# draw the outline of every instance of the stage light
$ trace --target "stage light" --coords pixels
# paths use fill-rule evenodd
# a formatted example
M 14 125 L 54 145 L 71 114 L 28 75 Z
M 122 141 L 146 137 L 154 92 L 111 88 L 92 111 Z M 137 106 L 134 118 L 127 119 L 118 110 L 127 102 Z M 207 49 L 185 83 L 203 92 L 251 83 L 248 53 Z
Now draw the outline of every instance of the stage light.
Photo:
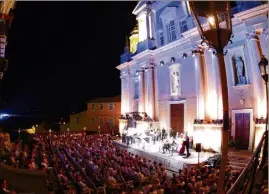
M 0 120 L 10 117 L 11 115 L 5 113 L 1 113 L 0 116 Z

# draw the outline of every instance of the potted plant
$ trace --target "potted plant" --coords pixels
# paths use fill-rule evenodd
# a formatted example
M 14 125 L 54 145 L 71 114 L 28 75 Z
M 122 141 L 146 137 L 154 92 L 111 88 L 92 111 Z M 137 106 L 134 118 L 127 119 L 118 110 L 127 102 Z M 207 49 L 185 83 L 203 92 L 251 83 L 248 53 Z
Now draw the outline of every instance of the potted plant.
M 231 151 L 235 151 L 235 150 L 239 143 L 239 140 L 236 140 L 233 136 L 232 138 L 228 143 L 228 145 Z

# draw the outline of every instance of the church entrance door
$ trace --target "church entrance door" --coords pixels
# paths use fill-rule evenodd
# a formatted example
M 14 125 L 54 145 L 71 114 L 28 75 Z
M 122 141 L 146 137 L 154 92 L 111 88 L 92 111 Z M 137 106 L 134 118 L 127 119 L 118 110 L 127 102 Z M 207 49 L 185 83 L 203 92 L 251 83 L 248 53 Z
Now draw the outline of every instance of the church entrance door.
M 184 131 L 184 104 L 171 104 L 170 106 L 171 124 L 171 128 L 176 132 L 183 133 Z
M 235 130 L 235 139 L 240 141 L 239 142 L 238 148 L 241 149 L 248 149 L 249 144 L 250 128 L 250 113 L 236 113 L 235 116 L 236 123 Z

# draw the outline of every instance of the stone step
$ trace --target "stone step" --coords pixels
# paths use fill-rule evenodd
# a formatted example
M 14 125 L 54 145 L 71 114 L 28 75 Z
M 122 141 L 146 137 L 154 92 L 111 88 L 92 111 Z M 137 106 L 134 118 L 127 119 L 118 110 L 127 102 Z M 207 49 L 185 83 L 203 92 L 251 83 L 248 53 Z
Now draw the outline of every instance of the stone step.
M 234 166 L 243 167 L 243 169 L 246 165 L 246 163 L 243 163 L 235 161 L 228 161 L 228 163 L 230 166 Z

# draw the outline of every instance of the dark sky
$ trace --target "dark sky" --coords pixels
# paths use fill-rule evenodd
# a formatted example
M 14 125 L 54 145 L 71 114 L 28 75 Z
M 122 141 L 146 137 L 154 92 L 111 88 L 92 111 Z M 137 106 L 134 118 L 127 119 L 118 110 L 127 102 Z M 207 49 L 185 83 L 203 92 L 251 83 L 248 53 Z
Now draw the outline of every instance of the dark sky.
M 87 101 L 95 97 L 112 96 L 120 94 L 120 83 L 119 72 L 115 67 L 120 64 L 120 56 L 123 51 L 125 43 L 125 38 L 131 31 L 135 25 L 135 17 L 132 12 L 136 5 L 136 2 L 17 2 L 15 13 L 15 18 L 9 32 L 8 43 L 6 54 L 9 60 L 9 67 L 1 84 L 0 98 L 2 110 L 10 113 L 23 115 L 27 114 L 38 115 L 45 117 L 49 115 L 55 118 L 79 111 L 84 108 Z M 34 108 L 35 112 L 29 113 Z

